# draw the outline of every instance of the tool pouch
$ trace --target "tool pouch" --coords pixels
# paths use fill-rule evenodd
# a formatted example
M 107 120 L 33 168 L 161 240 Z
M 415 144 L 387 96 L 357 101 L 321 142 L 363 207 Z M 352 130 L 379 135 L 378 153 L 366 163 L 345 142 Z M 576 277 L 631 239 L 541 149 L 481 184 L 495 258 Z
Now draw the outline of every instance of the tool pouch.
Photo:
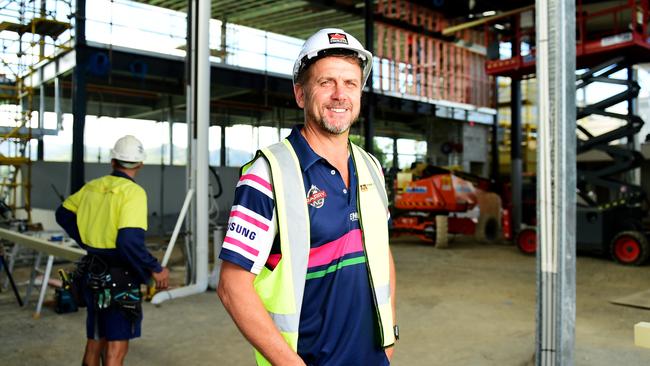
M 108 284 L 110 290 L 112 301 L 112 305 L 121 310 L 127 318 L 133 321 L 140 319 L 142 312 L 142 295 L 140 289 L 140 284 L 135 274 L 130 270 L 122 268 L 110 268 L 110 280 Z
M 69 291 L 71 295 L 73 300 L 78 307 L 85 307 L 87 306 L 83 292 L 83 288 L 84 284 L 83 282 L 83 278 L 78 275 L 76 271 L 69 275 L 70 281 L 69 287 Z

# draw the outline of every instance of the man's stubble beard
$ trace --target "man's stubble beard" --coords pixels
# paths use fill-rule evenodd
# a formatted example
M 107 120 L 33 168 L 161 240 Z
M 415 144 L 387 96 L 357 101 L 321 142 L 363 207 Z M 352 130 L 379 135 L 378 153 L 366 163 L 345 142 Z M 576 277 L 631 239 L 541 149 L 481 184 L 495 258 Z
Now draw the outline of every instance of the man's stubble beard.
M 338 127 L 331 124 L 327 121 L 325 117 L 317 118 L 312 112 L 308 112 L 308 120 L 314 121 L 315 123 L 325 131 L 333 135 L 339 135 L 343 134 L 348 131 L 351 127 L 353 125 L 358 121 L 359 113 L 352 117 L 349 123 L 345 124 L 344 126 Z

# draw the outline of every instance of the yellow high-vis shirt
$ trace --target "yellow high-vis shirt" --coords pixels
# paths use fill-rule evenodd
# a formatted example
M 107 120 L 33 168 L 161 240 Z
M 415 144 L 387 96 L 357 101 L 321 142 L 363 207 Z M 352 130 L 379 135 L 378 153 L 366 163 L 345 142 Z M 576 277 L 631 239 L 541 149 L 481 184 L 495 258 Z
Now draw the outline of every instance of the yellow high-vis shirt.
M 128 178 L 111 175 L 107 175 L 89 182 L 63 202 L 63 207 L 76 214 L 80 237 L 83 243 L 91 247 L 99 249 L 115 249 L 118 230 L 124 228 L 136 228 L 147 229 L 147 196 L 143 188 Z

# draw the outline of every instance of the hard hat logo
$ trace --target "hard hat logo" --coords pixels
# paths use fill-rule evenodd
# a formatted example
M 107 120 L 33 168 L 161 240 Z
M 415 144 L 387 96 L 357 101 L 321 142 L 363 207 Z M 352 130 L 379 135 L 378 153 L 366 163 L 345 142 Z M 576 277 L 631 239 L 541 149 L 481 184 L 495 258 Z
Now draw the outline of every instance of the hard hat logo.
M 348 44 L 348 42 L 347 38 L 345 34 L 337 33 L 328 33 L 329 41 L 330 44 Z

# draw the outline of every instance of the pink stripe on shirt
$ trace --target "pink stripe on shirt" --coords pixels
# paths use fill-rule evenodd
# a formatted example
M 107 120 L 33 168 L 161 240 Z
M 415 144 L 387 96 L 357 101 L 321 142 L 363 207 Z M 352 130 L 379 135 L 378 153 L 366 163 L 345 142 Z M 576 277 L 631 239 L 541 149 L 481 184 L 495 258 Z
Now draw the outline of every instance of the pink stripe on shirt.
M 356 229 L 347 233 L 347 234 L 336 240 L 325 244 L 319 247 L 310 249 L 308 268 L 329 264 L 335 260 L 340 258 L 348 254 L 363 251 L 362 238 L 360 229 Z M 276 267 L 281 258 L 281 254 L 273 254 L 268 257 L 266 264 L 272 269 Z
M 249 180 L 256 182 L 269 190 L 272 190 L 272 187 L 270 183 L 258 176 L 253 174 L 245 174 L 240 177 L 240 181 Z
M 240 241 L 231 237 L 227 236 L 224 238 L 224 242 L 227 243 L 234 245 L 241 248 L 247 252 L 251 253 L 252 255 L 257 256 L 259 253 L 259 251 Z
M 242 212 L 238 211 L 232 211 L 230 215 L 230 217 L 238 217 L 260 228 L 265 231 L 268 231 L 269 227 L 269 226 L 262 222 Z
M 360 228 L 349 232 L 338 239 L 310 250 L 308 267 L 312 267 L 325 265 L 348 254 L 356 252 L 363 251 L 361 232 Z

